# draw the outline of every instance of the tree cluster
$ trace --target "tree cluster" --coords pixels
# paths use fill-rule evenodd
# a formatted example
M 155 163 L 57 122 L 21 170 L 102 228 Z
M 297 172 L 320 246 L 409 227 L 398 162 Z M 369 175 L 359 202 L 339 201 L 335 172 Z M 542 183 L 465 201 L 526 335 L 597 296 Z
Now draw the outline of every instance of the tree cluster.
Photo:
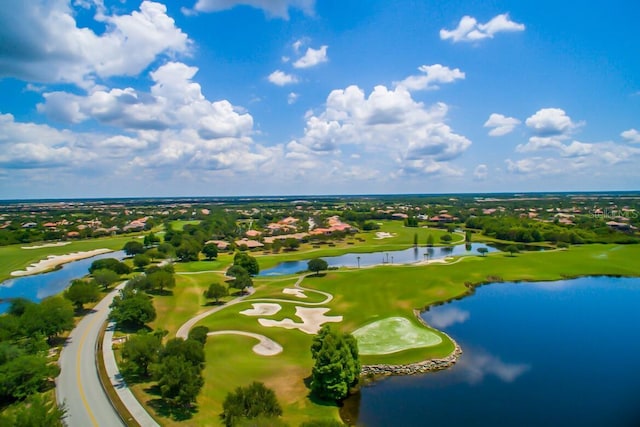
M 147 323 L 153 321 L 156 317 L 156 311 L 149 296 L 135 289 L 125 288 L 114 299 L 110 307 L 111 311 L 109 315 L 109 319 L 116 322 L 121 327 L 131 328 L 136 330 L 141 328 Z
M 241 424 L 247 420 L 254 420 L 259 419 L 265 421 L 264 425 L 273 425 L 272 422 L 266 423 L 267 420 L 273 420 L 282 415 L 282 409 L 273 390 L 268 388 L 262 382 L 253 382 L 249 386 L 243 387 L 239 387 L 233 392 L 228 393 L 223 403 L 223 411 L 221 417 L 227 427 L 232 427 Z
M 361 368 L 358 351 L 357 340 L 350 334 L 344 334 L 338 331 L 334 331 L 326 324 L 313 339 L 311 350 L 312 357 L 315 361 L 311 377 L 311 392 L 323 400 L 338 402 L 346 398 L 351 388 L 356 385 L 359 379 Z

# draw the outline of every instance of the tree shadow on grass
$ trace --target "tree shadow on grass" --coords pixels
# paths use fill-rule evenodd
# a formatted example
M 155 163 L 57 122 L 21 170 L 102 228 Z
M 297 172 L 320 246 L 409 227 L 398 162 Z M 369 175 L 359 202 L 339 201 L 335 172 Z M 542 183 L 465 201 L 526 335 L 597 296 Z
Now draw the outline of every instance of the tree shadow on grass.
M 161 397 L 159 385 L 154 385 L 143 390 L 150 395 L 158 397 L 149 400 L 146 402 L 159 416 L 170 418 L 176 421 L 184 421 L 192 418 L 194 414 L 199 411 L 197 405 L 184 406 L 171 404 Z
M 319 272 L 321 273 L 317 273 L 311 274 L 306 276 L 307 279 L 316 279 L 325 277 L 328 274 L 325 272 Z
M 157 296 L 173 296 L 173 291 L 165 289 L 161 290 L 151 290 L 145 291 L 148 293 L 146 294 Z
M 115 329 L 115 330 L 122 333 L 131 334 L 135 334 L 144 331 L 148 333 L 154 331 L 150 327 L 146 325 L 134 324 L 125 323 L 121 324 L 117 323 Z
M 221 306 L 225 305 L 225 301 L 219 301 L 217 302 L 213 301 L 209 301 L 202 305 L 206 307 L 217 306 Z

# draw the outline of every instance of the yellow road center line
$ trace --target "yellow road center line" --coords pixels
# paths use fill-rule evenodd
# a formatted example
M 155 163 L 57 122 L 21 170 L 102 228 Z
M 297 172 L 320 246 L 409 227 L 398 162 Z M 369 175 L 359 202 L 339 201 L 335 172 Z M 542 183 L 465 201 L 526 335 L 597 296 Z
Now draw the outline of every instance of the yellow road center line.
M 82 352 L 81 350 L 86 340 L 87 335 L 89 331 L 95 322 L 97 318 L 96 316 L 89 324 L 80 340 L 79 345 L 79 349 L 77 354 L 76 367 L 77 384 L 80 395 L 84 406 L 88 413 L 92 423 L 95 427 L 99 426 L 98 422 L 89 405 L 85 394 L 82 386 L 81 377 L 81 356 Z

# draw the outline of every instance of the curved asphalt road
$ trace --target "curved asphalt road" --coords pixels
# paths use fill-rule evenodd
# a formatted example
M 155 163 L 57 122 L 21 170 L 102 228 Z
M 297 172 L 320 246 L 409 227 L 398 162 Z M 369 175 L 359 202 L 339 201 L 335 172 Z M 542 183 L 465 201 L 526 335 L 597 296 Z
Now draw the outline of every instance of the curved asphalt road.
M 96 344 L 100 329 L 109 314 L 109 306 L 121 286 L 119 286 L 95 306 L 95 311 L 85 316 L 71 333 L 61 353 L 59 361 L 61 372 L 56 381 L 56 397 L 59 404 L 65 403 L 67 410 L 67 415 L 64 421 L 70 427 L 89 427 L 103 426 L 108 427 L 125 426 L 104 392 L 98 376 L 96 362 Z

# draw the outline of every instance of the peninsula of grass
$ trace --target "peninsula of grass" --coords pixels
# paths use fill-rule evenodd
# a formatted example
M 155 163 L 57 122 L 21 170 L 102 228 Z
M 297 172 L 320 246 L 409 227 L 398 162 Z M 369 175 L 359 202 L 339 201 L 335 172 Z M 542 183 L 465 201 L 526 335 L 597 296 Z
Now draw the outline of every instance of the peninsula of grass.
M 504 281 L 551 281 L 593 275 L 640 276 L 640 265 L 632 261 L 640 256 L 640 245 L 584 245 L 562 250 L 520 253 L 513 257 L 498 253 L 483 256 L 467 256 L 452 264 L 387 266 L 380 268 L 331 270 L 322 276 L 306 276 L 300 285 L 304 288 L 314 289 L 332 294 L 333 300 L 319 306 L 329 308 L 328 316 L 343 316 L 343 321 L 332 325 L 346 332 L 353 332 L 364 326 L 395 317 L 408 319 L 411 328 L 420 328 L 439 337 L 440 343 L 381 354 L 362 354 L 362 364 L 407 364 L 450 355 L 455 346 L 444 333 L 423 326 L 413 312 L 471 294 L 476 285 Z M 284 411 L 284 420 L 292 426 L 316 418 L 338 418 L 338 408 L 317 402 L 309 397 L 309 390 L 305 382 L 311 373 L 312 362 L 309 350 L 313 336 L 296 329 L 290 330 L 278 327 L 264 327 L 258 322 L 259 316 L 249 316 L 239 313 L 257 302 L 274 302 L 282 307 L 276 314 L 262 317 L 277 320 L 287 318 L 300 321 L 295 315 L 296 306 L 316 306 L 327 299 L 322 295 L 306 290 L 307 299 L 283 293 L 284 288 L 293 288 L 299 275 L 253 279 L 256 293 L 243 302 L 225 308 L 199 322 L 213 330 L 238 330 L 262 334 L 283 346 L 283 352 L 274 356 L 260 356 L 252 351 L 255 340 L 248 337 L 229 335 L 210 337 L 206 346 L 205 384 L 198 398 L 200 410 L 186 423 L 192 425 L 218 425 L 223 400 L 228 392 L 254 381 L 261 381 L 275 390 Z M 151 327 L 167 329 L 171 337 L 183 322 L 210 307 L 201 295 L 211 281 L 223 281 L 223 274 L 211 272 L 198 274 L 178 274 L 173 296 L 154 296 L 158 317 Z M 135 395 L 145 404 L 155 397 L 144 392 L 148 384 L 133 386 Z M 162 425 L 177 426 L 186 424 L 165 417 L 157 417 Z M 189 266 L 186 270 L 197 270 Z M 309 252 L 301 254 L 310 257 Z

